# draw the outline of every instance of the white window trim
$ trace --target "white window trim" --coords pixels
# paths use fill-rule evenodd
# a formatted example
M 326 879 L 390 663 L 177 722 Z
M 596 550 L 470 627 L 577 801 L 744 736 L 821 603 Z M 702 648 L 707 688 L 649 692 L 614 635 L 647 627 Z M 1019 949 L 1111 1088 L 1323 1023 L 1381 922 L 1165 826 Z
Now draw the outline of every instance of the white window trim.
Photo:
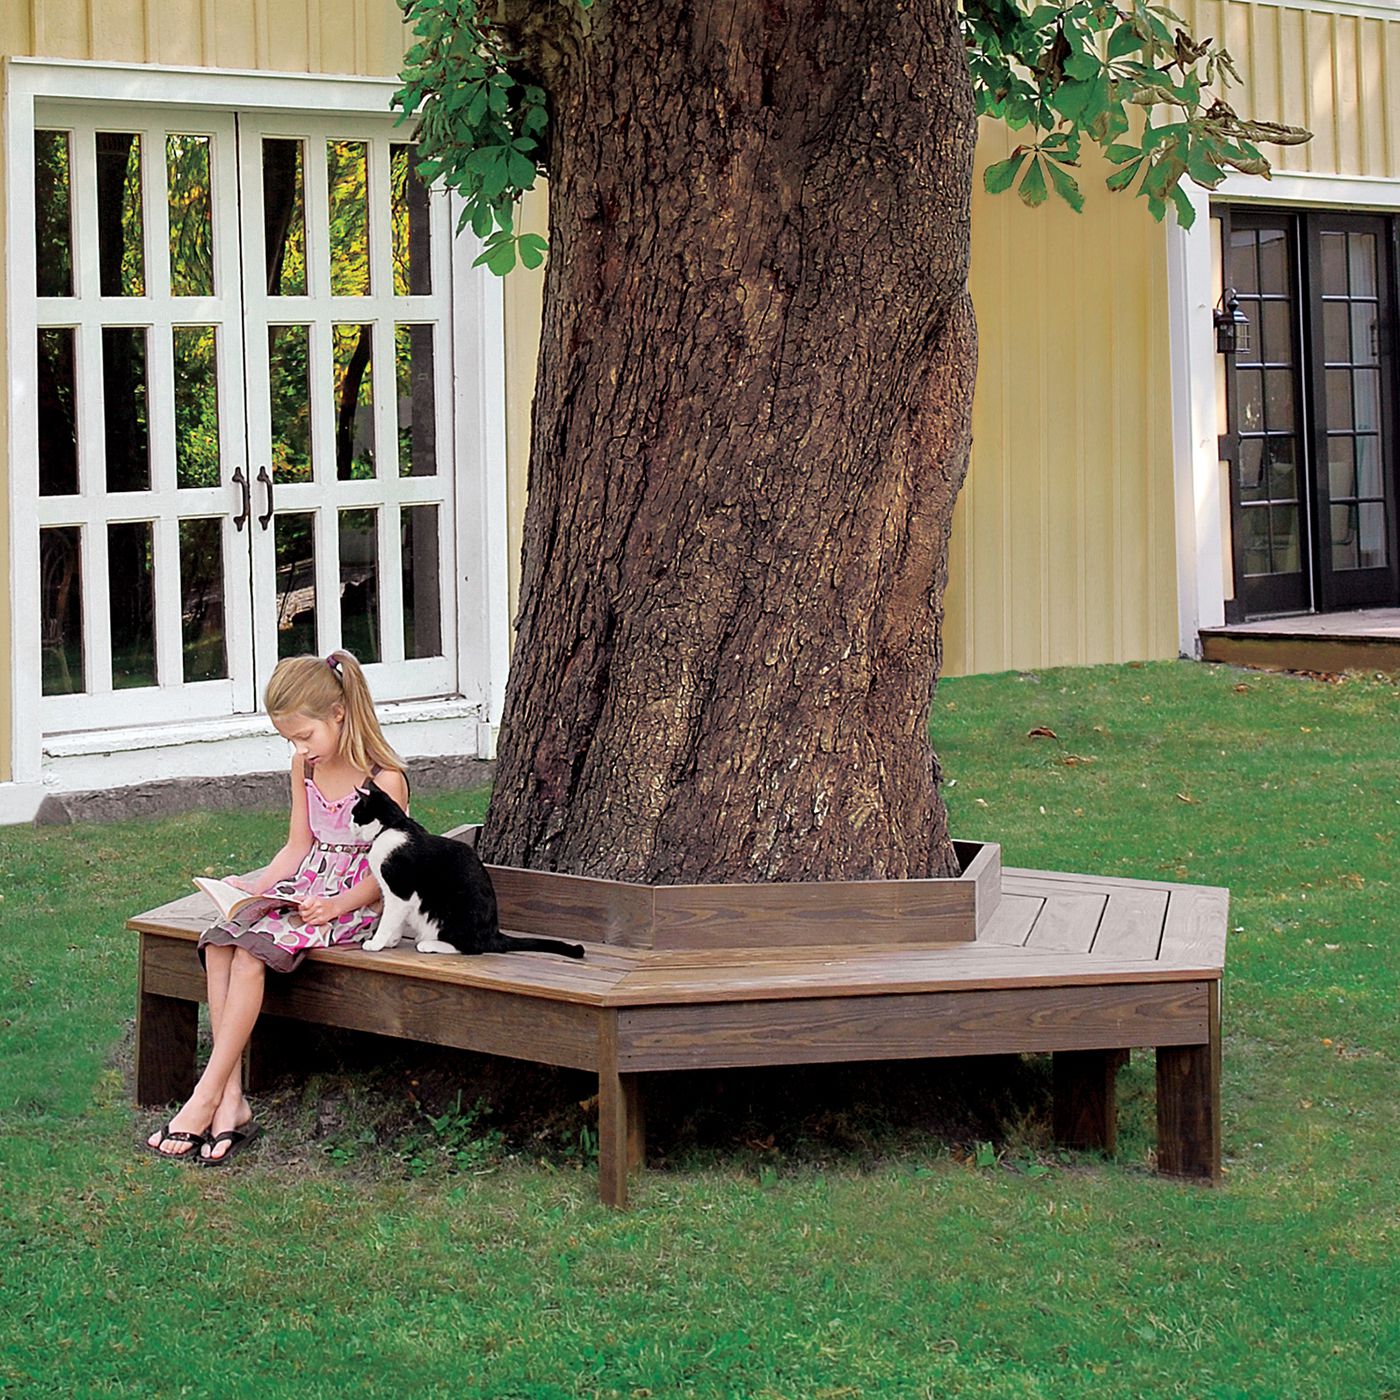
M 5 59 L 7 336 L 11 354 L 8 394 L 9 425 L 12 783 L 0 784 L 0 822 L 28 809 L 44 782 L 44 741 L 36 703 L 42 687 L 37 615 L 23 616 L 22 600 L 31 599 L 38 572 L 36 515 L 37 427 L 28 411 L 17 411 L 17 401 L 33 397 L 35 322 L 33 311 L 34 226 L 31 166 L 36 100 L 104 101 L 237 111 L 320 110 L 383 116 L 398 85 L 393 79 L 16 58 Z M 477 753 L 489 757 L 504 695 L 510 636 L 507 548 L 504 317 L 501 279 L 471 265 L 478 249 L 466 234 L 453 239 L 453 381 L 456 464 L 458 691 L 468 716 L 443 718 L 460 735 L 475 715 Z M 455 412 L 465 386 L 475 391 L 478 413 Z M 228 737 L 237 736 L 247 716 L 229 717 Z M 100 769 L 92 769 L 92 787 L 102 784 Z

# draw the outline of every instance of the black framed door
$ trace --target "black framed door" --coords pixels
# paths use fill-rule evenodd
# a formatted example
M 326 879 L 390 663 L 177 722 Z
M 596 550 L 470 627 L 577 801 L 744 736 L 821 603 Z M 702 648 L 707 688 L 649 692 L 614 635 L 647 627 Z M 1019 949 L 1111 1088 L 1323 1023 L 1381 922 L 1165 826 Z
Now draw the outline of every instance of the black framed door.
M 1224 285 L 1233 289 L 1250 324 L 1249 345 L 1226 357 L 1229 419 L 1225 453 L 1231 460 L 1231 508 L 1236 598 L 1246 615 L 1393 605 L 1400 601 L 1396 540 L 1397 469 L 1393 335 L 1395 301 L 1395 220 L 1382 216 L 1229 208 L 1222 210 Z

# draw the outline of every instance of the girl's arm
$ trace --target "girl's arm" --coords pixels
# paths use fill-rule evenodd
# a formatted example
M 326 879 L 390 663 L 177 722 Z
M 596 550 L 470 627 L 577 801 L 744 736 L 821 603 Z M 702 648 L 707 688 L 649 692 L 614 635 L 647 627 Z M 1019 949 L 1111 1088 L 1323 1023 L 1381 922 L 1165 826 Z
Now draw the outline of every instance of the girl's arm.
M 329 922 L 343 915 L 380 901 L 383 893 L 373 875 L 367 872 L 357 884 L 329 899 L 310 899 L 302 905 L 302 916 L 306 923 L 316 925 Z M 407 812 L 408 788 L 405 775 L 397 770 L 384 770 L 375 780 L 378 786 Z
M 295 874 L 312 845 L 312 835 L 309 823 L 303 759 L 299 754 L 293 756 L 291 766 L 291 807 L 287 842 L 263 869 L 245 874 L 237 883 L 248 888 L 251 893 L 262 893 L 281 880 Z

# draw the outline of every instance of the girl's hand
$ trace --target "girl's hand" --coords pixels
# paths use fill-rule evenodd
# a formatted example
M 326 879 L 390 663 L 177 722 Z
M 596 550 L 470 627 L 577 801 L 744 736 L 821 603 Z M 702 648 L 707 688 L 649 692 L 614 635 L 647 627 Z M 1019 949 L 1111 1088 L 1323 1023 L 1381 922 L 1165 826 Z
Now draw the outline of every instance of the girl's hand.
M 300 902 L 299 910 L 304 923 L 309 926 L 318 927 L 335 921 L 342 912 L 336 900 L 318 896 L 310 896 Z

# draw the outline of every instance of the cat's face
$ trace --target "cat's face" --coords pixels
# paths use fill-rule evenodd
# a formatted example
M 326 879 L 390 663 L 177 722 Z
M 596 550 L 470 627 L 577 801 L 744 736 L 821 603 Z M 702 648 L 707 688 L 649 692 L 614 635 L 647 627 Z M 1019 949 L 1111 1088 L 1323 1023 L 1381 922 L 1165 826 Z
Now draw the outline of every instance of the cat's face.
M 358 795 L 350 814 L 350 825 L 357 841 L 372 841 L 384 827 L 386 819 L 399 810 L 393 800 L 378 787 L 371 778 L 364 785 L 356 790 Z

